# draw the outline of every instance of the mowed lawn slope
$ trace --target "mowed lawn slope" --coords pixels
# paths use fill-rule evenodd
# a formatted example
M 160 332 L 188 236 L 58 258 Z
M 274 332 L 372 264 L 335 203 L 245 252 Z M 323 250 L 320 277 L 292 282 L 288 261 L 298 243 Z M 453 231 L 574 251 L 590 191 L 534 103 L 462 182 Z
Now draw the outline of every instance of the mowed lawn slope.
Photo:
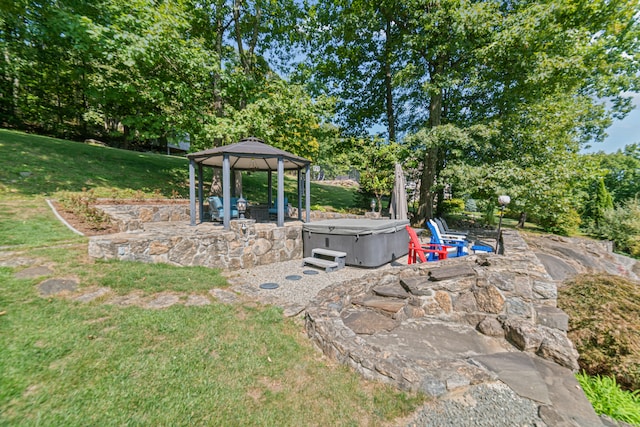
M 93 191 L 96 197 L 134 198 L 145 197 L 188 198 L 188 160 L 184 157 L 170 156 L 153 153 L 142 153 L 92 145 L 0 129 L 0 197 L 23 197 L 54 196 L 56 192 L 65 191 L 79 192 L 84 189 Z M 311 182 L 311 204 L 321 206 L 336 210 L 354 209 L 355 189 L 325 185 Z M 263 172 L 243 172 L 243 194 L 250 202 L 263 203 L 267 200 L 267 174 Z M 297 193 L 295 176 L 286 176 L 285 191 L 293 204 Z M 212 174 L 211 169 L 204 167 L 204 183 L 210 182 Z
M 186 195 L 187 161 L 182 158 L 130 152 L 0 130 L 0 343 L 0 425 L 243 425 L 261 426 L 300 425 L 394 425 L 394 420 L 413 411 L 424 399 L 376 383 L 366 382 L 349 370 L 326 360 L 308 341 L 301 319 L 285 319 L 279 309 L 246 300 L 230 305 L 218 303 L 207 291 L 228 285 L 217 270 L 121 262 L 96 262 L 87 258 L 86 238 L 73 234 L 57 221 L 43 199 L 62 191 L 80 191 L 84 188 L 93 189 L 99 197 L 126 196 L 144 197 Z M 113 294 L 149 296 L 162 292 L 178 295 L 183 302 L 190 294 L 210 298 L 211 305 L 196 307 L 179 304 L 166 309 L 147 309 L 134 305 L 126 307 L 106 303 L 105 299 L 82 304 L 65 295 L 42 297 L 37 286 L 48 278 L 77 279 L 81 291 L 109 286 Z M 51 270 L 38 277 L 20 277 L 20 273 L 32 266 L 46 266 Z

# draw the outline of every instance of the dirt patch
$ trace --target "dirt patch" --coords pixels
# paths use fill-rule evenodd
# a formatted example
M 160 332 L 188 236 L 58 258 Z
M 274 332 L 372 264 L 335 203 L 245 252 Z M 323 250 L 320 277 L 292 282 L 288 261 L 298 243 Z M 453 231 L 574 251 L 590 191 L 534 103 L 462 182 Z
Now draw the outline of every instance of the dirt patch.
M 86 236 L 90 236 L 110 234 L 119 232 L 116 224 L 112 222 L 96 224 L 89 221 L 84 217 L 66 208 L 56 201 L 51 201 L 52 205 L 59 215 L 72 227 Z

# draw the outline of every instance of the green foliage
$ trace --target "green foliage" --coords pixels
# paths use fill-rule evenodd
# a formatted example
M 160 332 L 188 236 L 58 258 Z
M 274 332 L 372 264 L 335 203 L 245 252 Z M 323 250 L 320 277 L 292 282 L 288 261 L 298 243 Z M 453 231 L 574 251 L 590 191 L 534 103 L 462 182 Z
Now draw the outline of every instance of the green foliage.
M 620 421 L 633 425 L 640 425 L 640 389 L 633 392 L 622 390 L 618 385 L 614 377 L 595 375 L 597 376 L 590 376 L 584 372 L 575 374 L 582 388 L 597 414 L 603 414 Z
M 636 258 L 640 258 L 640 200 L 636 199 L 630 199 L 614 209 L 607 210 L 604 214 L 603 218 L 598 225 L 593 231 L 597 236 L 614 242 L 616 250 L 627 253 Z
M 361 139 L 353 142 L 355 150 L 351 153 L 352 162 L 356 167 L 360 173 L 360 189 L 366 193 L 373 194 L 377 200 L 376 204 L 379 212 L 382 210 L 382 197 L 391 193 L 394 183 L 394 171 L 399 149 L 398 145 L 394 143 L 385 143 L 372 139 Z
M 618 384 L 626 389 L 635 390 L 640 389 L 640 289 L 635 282 L 617 276 L 597 275 L 588 274 L 576 277 L 558 289 L 558 306 L 566 312 L 570 317 L 568 336 L 576 346 L 580 356 L 579 363 L 581 368 L 591 375 L 614 376 Z
M 622 150 L 610 154 L 600 153 L 585 155 L 588 158 L 593 158 L 604 172 L 604 180 L 606 188 L 611 191 L 615 204 L 619 204 L 627 200 L 635 198 L 640 195 L 640 144 L 632 144 L 627 146 Z
M 605 186 L 604 180 L 601 176 L 595 184 L 591 186 L 589 191 L 590 197 L 586 202 L 584 211 L 582 218 L 587 220 L 592 223 L 594 228 L 597 229 L 604 219 L 605 215 L 607 211 L 613 209 L 613 199 L 611 194 Z
M 252 94 L 254 101 L 242 108 L 227 107 L 223 117 L 211 117 L 204 127 L 198 143 L 194 144 L 193 149 L 201 149 L 208 148 L 212 141 L 219 141 L 223 144 L 233 143 L 247 136 L 255 136 L 261 138 L 273 146 L 310 159 L 317 159 L 320 141 L 324 142 L 335 134 L 334 129 L 321 125 L 322 121 L 328 119 L 332 107 L 329 99 L 321 98 L 314 101 L 304 90 L 302 86 L 289 84 L 279 79 L 274 78 L 268 80 Z
M 64 0 L 56 2 L 22 2 L 0 9 L 0 37 L 3 41 L 4 55 L 0 70 L 1 116 L 8 122 L 58 136 L 77 139 L 91 137 L 108 140 L 114 146 L 165 151 L 169 138 L 189 139 L 195 148 L 208 148 L 254 134 L 280 148 L 313 158 L 317 155 L 318 141 L 324 137 L 320 125 L 331 112 L 331 102 L 319 98 L 313 101 L 301 86 L 288 83 L 280 78 L 265 59 L 266 53 L 274 66 L 284 59 L 291 61 L 299 35 L 300 6 L 293 0 L 275 2 L 222 0 L 213 2 L 169 1 L 165 2 L 106 0 L 91 3 Z
M 478 208 L 476 200 L 472 198 L 469 198 L 465 200 L 464 210 L 468 212 L 477 212 Z
M 583 187 L 567 177 L 577 164 L 574 158 L 582 145 L 604 139 L 604 132 L 614 117 L 625 116 L 633 106 L 628 91 L 637 88 L 640 66 L 636 53 L 640 50 L 640 24 L 637 19 L 638 1 L 623 2 L 614 7 L 603 1 L 584 3 L 566 0 L 512 4 L 493 2 L 445 1 L 435 3 L 422 0 L 386 1 L 373 3 L 332 1 L 311 9 L 313 75 L 325 91 L 340 97 L 339 108 L 343 124 L 355 132 L 375 124 L 386 126 L 389 139 L 394 139 L 395 128 L 408 132 L 405 142 L 413 148 L 417 163 L 422 166 L 420 205 L 421 216 L 431 212 L 433 202 L 441 187 L 455 179 L 450 172 L 458 161 L 471 167 L 500 168 L 501 162 L 510 162 L 516 182 L 520 173 L 536 180 L 527 192 L 519 182 L 514 192 L 522 194 L 519 208 L 539 219 L 548 230 L 569 234 L 579 224 L 575 213 L 581 205 Z M 496 194 L 480 187 L 475 197 L 480 199 Z M 514 185 L 501 182 L 500 186 L 509 191 Z M 561 165 L 564 158 L 572 160 L 570 166 Z
M 494 202 L 490 200 L 484 200 L 478 202 L 478 207 L 482 215 L 482 219 L 485 225 L 496 225 L 497 221 L 495 213 L 496 209 L 496 206 Z
M 107 229 L 111 222 L 108 214 L 94 206 L 97 200 L 94 191 L 83 188 L 82 193 L 73 193 L 69 192 L 59 193 L 59 200 L 62 206 L 87 222 L 96 230 L 102 230 Z
M 444 200 L 441 204 L 443 214 L 458 214 L 464 212 L 465 208 L 465 201 L 462 199 L 453 198 L 455 199 L 448 199 Z
M 564 235 L 576 232 L 581 220 L 577 209 L 582 206 L 587 193 L 582 190 L 584 183 L 592 180 L 596 172 L 590 162 L 585 162 L 577 155 L 565 155 L 547 159 L 545 164 L 529 164 L 521 165 L 514 161 L 506 161 L 492 165 L 470 166 L 460 162 L 448 166 L 447 176 L 456 196 L 455 189 L 463 189 L 475 199 L 495 201 L 500 194 L 507 194 L 512 198 L 508 209 L 513 212 L 527 212 L 528 218 L 541 226 L 547 231 Z

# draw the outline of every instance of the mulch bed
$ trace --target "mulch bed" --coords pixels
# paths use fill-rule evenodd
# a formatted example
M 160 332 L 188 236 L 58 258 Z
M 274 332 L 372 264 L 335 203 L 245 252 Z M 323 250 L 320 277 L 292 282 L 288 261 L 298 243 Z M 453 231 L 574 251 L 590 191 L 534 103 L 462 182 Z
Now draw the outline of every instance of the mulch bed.
M 74 228 L 86 236 L 91 236 L 111 234 L 119 232 L 117 225 L 114 222 L 97 224 L 87 221 L 85 218 L 66 208 L 56 201 L 51 201 L 54 207 L 60 216 L 61 216 Z M 188 204 L 190 200 L 178 199 L 138 199 L 134 200 L 130 199 L 99 199 L 90 206 L 103 205 L 165 205 Z

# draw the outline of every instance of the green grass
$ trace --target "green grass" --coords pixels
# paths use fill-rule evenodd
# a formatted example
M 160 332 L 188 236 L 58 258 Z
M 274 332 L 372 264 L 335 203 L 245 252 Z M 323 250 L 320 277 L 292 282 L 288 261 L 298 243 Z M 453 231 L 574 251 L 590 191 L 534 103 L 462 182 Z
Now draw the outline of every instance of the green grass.
M 625 422 L 632 425 L 640 425 L 640 391 L 631 392 L 622 390 L 618 385 L 614 377 L 604 376 L 590 376 L 583 372 L 576 375 L 581 386 L 597 414 L 603 414 L 617 420 Z
M 0 425 L 116 425 L 131 424 L 154 425 L 354 425 L 384 421 L 387 411 L 395 415 L 397 410 L 389 400 L 405 402 L 406 396 L 387 387 L 367 385 L 354 374 L 341 367 L 326 366 L 307 342 L 296 323 L 285 319 L 276 308 L 214 304 L 204 307 L 175 306 L 164 310 L 146 310 L 135 307 L 125 308 L 98 304 L 84 305 L 56 298 L 44 299 L 35 295 L 34 282 L 14 279 L 10 269 L 0 268 L 1 290 L 0 305 L 5 312 L 0 321 L 0 362 L 3 374 L 0 378 Z M 415 407 L 415 397 L 409 407 Z
M 79 191 L 83 188 L 94 188 L 99 197 L 110 197 L 119 190 L 132 194 L 139 191 L 151 194 L 158 193 L 168 197 L 177 192 L 183 196 L 188 195 L 188 166 L 185 158 L 174 157 L 136 152 L 90 145 L 41 136 L 37 136 L 0 129 L 0 150 L 3 166 L 0 170 L 0 194 L 19 196 L 51 195 L 58 191 Z
M 284 318 L 279 309 L 254 303 L 218 304 L 199 307 L 174 306 L 161 311 L 104 304 L 100 301 L 84 304 L 60 297 L 41 298 L 37 292 L 38 279 L 16 279 L 15 274 L 27 266 L 0 267 L 0 425 L 264 425 L 390 425 L 396 418 L 406 416 L 425 400 L 423 396 L 403 393 L 382 384 L 367 382 L 354 372 L 326 360 L 310 343 L 299 320 Z M 126 195 L 149 197 L 159 194 L 170 197 L 175 189 L 184 190 L 187 172 L 186 159 L 122 151 L 0 130 L 0 246 L 0 255 L 32 260 L 33 265 L 48 265 L 53 271 L 52 277 L 76 277 L 80 287 L 108 286 L 121 295 L 135 290 L 148 294 L 165 291 L 207 295 L 211 288 L 228 286 L 217 270 L 195 267 L 186 268 L 128 262 L 96 262 L 87 257 L 87 240 L 70 232 L 56 220 L 43 199 L 59 191 L 81 191 L 83 187 L 94 189 L 99 196 Z M 328 188 L 316 202 L 331 204 L 334 196 L 340 201 L 333 208 L 348 208 L 353 191 L 340 189 L 333 194 Z M 257 198 L 267 185 L 265 176 L 245 176 L 245 192 Z M 294 190 L 295 180 L 287 180 L 287 192 Z
M 69 240 L 84 241 L 81 237 L 75 235 L 54 216 L 43 198 L 34 199 L 8 200 L 0 195 L 0 246 L 8 245 L 15 246 L 31 246 L 50 245 Z
M 0 129 L 0 156 L 3 166 L 0 170 L 0 196 L 7 198 L 18 198 L 33 196 L 53 196 L 63 191 L 79 192 L 83 189 L 93 189 L 96 197 L 129 198 L 170 197 L 188 198 L 188 162 L 186 158 L 108 148 Z M 354 208 L 355 189 L 311 183 L 311 203 L 315 206 L 329 208 L 333 210 L 345 210 Z M 267 172 L 243 173 L 243 196 L 252 203 L 267 203 Z M 294 206 L 297 194 L 296 175 L 286 175 L 285 180 L 285 193 Z M 203 182 L 210 183 L 212 175 L 211 168 L 204 168 Z M 273 173 L 274 198 L 278 177 Z

